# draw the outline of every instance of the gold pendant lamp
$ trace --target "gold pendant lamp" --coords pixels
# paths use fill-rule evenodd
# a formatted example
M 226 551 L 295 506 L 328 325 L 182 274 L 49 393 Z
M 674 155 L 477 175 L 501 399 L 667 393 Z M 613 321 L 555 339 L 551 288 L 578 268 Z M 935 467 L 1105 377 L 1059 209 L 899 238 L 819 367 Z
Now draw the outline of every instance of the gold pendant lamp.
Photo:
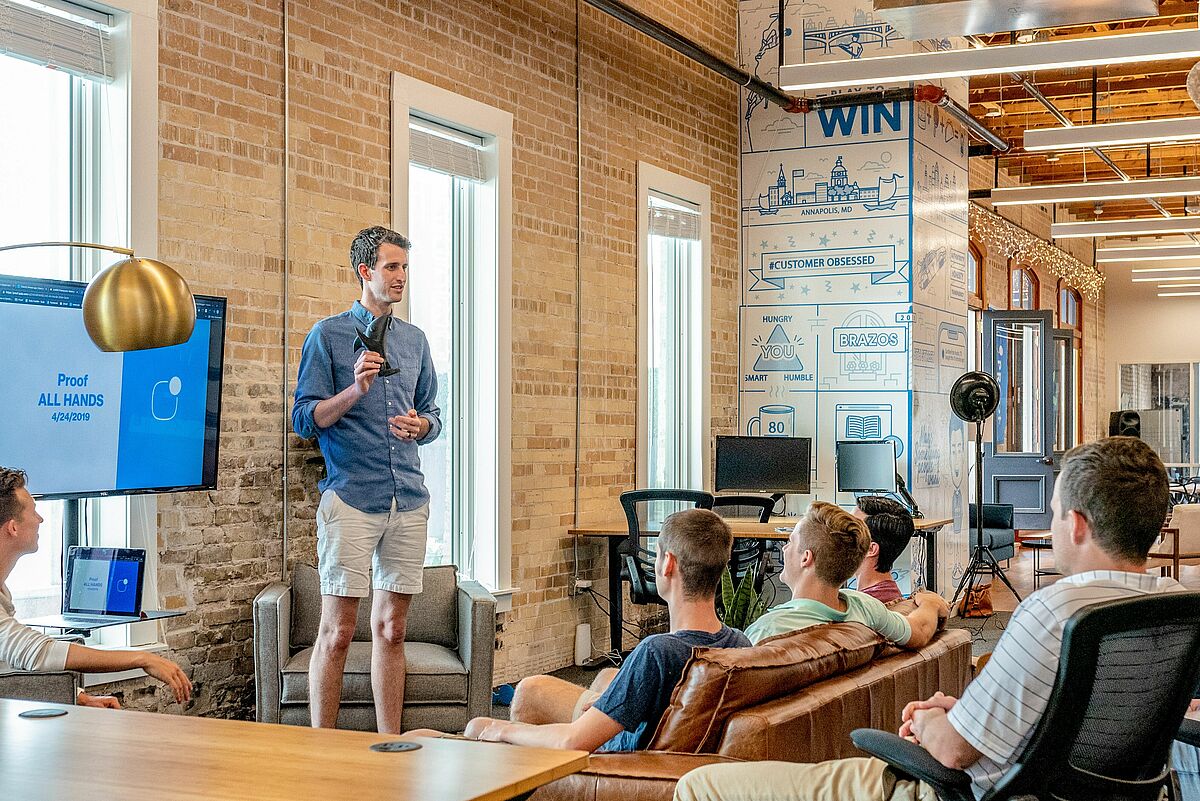
M 171 267 L 157 260 L 137 257 L 131 249 L 89 243 L 71 242 L 42 242 L 2 246 L 0 251 L 32 247 L 81 247 L 113 251 L 127 257 L 106 268 L 93 278 L 85 291 L 82 307 L 85 327 L 91 339 L 101 351 L 118 352 L 141 350 L 176 345 L 187 341 L 193 332 L 196 316 L 194 299 L 184 279 Z

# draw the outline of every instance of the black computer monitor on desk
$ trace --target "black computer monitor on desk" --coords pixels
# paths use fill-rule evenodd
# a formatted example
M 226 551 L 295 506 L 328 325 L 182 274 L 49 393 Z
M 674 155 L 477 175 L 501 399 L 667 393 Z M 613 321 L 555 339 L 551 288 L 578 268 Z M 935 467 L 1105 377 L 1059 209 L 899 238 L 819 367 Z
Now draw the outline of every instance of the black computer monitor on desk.
M 776 437 L 716 436 L 716 463 L 715 492 L 753 492 L 779 494 L 795 493 L 808 494 L 811 490 L 811 439 L 806 437 Z
M 895 493 L 897 489 L 895 444 L 889 440 L 872 441 L 837 441 L 836 446 L 836 470 L 838 491 L 860 493 Z

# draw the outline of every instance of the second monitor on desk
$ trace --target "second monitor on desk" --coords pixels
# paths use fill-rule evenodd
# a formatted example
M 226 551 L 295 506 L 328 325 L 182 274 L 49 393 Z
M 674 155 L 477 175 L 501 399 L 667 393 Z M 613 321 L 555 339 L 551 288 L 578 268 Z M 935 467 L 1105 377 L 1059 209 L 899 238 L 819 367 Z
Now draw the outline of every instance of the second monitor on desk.
M 791 493 L 808 494 L 811 490 L 811 439 L 806 437 L 784 437 L 716 436 L 716 465 L 714 487 L 716 492 L 748 492 L 767 493 L 780 496 Z

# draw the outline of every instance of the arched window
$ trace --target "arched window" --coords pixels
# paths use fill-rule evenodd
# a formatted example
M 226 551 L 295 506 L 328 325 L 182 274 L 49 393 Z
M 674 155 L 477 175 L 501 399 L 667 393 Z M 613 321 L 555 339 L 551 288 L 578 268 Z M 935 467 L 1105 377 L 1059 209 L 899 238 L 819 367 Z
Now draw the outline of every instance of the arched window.
M 970 242 L 969 247 L 967 271 L 968 304 L 970 308 L 980 310 L 985 309 L 984 300 L 984 257 L 981 249 L 975 242 Z
M 1082 330 L 1082 300 L 1079 292 L 1072 287 L 1065 285 L 1061 279 L 1058 283 L 1057 301 L 1058 317 L 1058 327 L 1078 331 Z
M 1015 310 L 1036 310 L 1039 306 L 1039 283 L 1036 275 L 1032 269 L 1026 266 L 1010 264 L 1010 285 L 1009 308 Z

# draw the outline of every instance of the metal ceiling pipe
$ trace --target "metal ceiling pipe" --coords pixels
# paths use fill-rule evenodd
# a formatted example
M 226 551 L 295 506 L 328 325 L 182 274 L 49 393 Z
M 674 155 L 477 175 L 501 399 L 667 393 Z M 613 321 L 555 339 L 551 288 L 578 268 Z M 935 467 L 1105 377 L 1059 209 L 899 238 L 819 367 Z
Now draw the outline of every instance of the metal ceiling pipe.
M 728 62 L 656 20 L 630 7 L 620 0 L 585 0 L 589 5 L 615 18 L 698 63 L 731 80 L 791 113 L 806 113 L 814 109 L 897 101 L 924 100 L 939 106 L 966 127 L 968 131 L 1000 153 L 1009 152 L 1011 146 L 972 116 L 969 111 L 948 97 L 942 88 L 930 85 L 919 85 L 911 89 L 898 89 L 816 98 L 795 97 Z
M 776 87 L 745 71 L 703 48 L 698 44 L 657 21 L 628 6 L 619 0 L 585 0 L 588 4 L 628 25 L 689 58 L 753 92 L 792 113 L 799 112 L 799 99 L 780 90 Z
M 1003 154 L 1011 150 L 1011 145 L 972 116 L 967 109 L 951 99 L 943 88 L 930 84 L 923 84 L 914 87 L 914 99 L 931 103 L 941 108 L 948 114 L 966 127 L 969 132 L 993 148 L 997 154 Z
M 1027 93 L 1041 104 L 1065 127 L 1074 127 L 1074 123 L 1025 76 L 1019 73 L 1010 73 L 1010 77 L 1024 88 Z M 1105 153 L 1099 148 L 1094 146 L 1086 148 L 1103 162 L 1123 181 L 1129 181 L 1133 179 L 1123 170 Z M 1157 200 L 1153 198 L 1147 198 L 1147 202 L 1156 210 L 1166 218 L 1172 217 L 1171 213 Z

